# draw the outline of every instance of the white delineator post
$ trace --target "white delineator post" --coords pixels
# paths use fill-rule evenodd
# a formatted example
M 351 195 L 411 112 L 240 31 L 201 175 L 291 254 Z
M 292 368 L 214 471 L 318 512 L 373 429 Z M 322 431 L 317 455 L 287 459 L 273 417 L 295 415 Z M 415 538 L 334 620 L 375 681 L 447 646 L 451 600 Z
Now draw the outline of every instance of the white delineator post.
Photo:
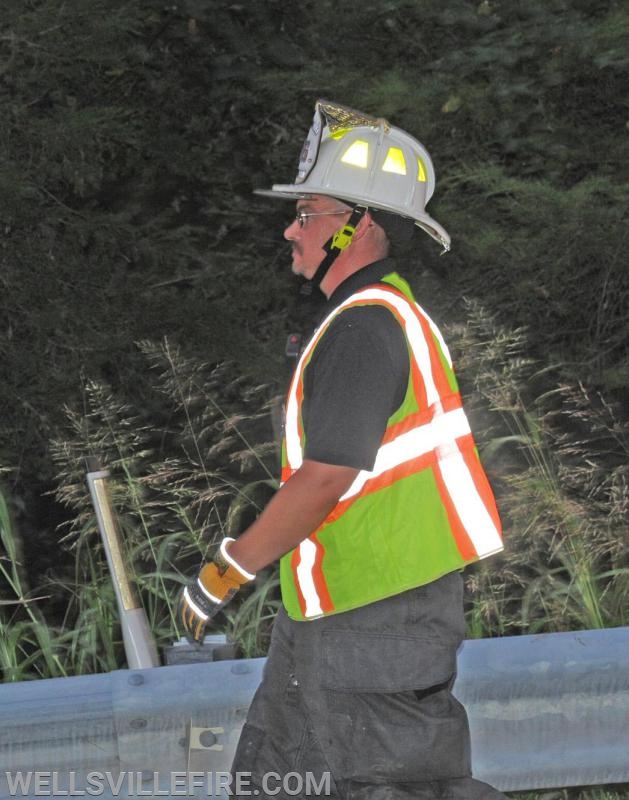
M 117 524 L 115 514 L 107 488 L 107 483 L 110 473 L 102 469 L 95 458 L 88 458 L 87 463 L 87 480 L 100 531 L 115 592 L 121 625 L 124 646 L 129 669 L 141 669 L 161 666 L 154 639 L 150 630 L 145 612 L 139 601 L 135 588 L 129 579 L 126 571 L 121 538 Z

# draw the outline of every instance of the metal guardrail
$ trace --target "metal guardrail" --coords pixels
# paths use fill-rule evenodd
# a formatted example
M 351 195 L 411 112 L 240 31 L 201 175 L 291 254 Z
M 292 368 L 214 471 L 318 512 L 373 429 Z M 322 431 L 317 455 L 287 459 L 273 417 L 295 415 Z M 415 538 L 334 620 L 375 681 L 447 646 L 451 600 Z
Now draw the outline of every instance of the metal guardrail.
M 227 773 L 250 700 L 261 678 L 264 658 L 113 672 L 99 675 L 0 685 L 0 798 L 71 793 L 108 797 L 169 796 L 208 796 L 208 785 L 173 791 L 172 772 Z M 460 652 L 456 694 L 468 710 L 472 732 L 474 775 L 506 791 L 629 782 L 629 628 L 614 629 L 466 641 Z M 29 789 L 14 783 L 21 770 L 24 782 L 31 774 Z M 88 773 L 99 773 L 103 778 L 88 783 Z
M 504 790 L 537 789 L 628 782 L 629 778 L 629 627 L 610 629 L 467 641 L 459 659 L 460 673 L 454 690 L 469 711 L 472 738 L 474 771 L 478 777 Z

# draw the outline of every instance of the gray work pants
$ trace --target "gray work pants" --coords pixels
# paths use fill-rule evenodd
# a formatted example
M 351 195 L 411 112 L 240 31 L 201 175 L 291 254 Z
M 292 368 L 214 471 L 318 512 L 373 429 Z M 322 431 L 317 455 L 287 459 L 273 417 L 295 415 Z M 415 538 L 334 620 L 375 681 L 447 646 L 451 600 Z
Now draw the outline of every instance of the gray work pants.
M 504 795 L 471 777 L 469 736 L 466 712 L 450 691 L 456 672 L 456 651 L 463 638 L 462 583 L 460 573 L 452 573 L 431 584 L 355 610 L 306 622 L 294 622 L 281 610 L 275 621 L 270 651 L 262 681 L 249 710 L 232 767 L 233 785 L 245 787 L 238 796 L 283 799 L 320 794 L 344 800 L 498 800 Z

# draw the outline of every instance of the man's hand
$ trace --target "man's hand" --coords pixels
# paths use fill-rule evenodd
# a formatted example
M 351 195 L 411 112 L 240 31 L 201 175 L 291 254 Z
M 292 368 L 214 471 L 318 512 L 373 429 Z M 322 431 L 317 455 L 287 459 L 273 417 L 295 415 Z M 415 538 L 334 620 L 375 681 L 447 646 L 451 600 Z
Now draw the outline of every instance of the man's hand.
M 201 643 L 207 623 L 236 593 L 242 585 L 254 579 L 255 575 L 247 572 L 228 554 L 227 547 L 234 539 L 224 538 L 214 559 L 202 568 L 197 579 L 183 589 L 179 606 L 179 614 L 188 639 L 192 642 Z

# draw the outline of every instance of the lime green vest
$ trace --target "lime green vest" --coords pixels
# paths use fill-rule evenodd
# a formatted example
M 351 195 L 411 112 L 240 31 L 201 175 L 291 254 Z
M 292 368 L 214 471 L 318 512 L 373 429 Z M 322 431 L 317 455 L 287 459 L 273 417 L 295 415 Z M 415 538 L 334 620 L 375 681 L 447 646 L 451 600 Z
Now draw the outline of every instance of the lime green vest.
M 305 441 L 301 415 L 304 372 L 331 322 L 347 308 L 375 304 L 388 308 L 402 326 L 409 350 L 410 366 L 407 390 L 401 406 L 390 418 L 372 471 L 361 471 L 351 487 L 316 531 L 281 559 L 280 570 L 283 603 L 292 619 L 303 620 L 353 609 L 427 583 L 502 549 L 500 524 L 493 495 L 481 465 L 463 408 L 447 347 L 433 322 L 414 300 L 409 286 L 394 272 L 381 283 L 361 289 L 338 306 L 325 319 L 305 349 L 294 374 L 287 400 L 285 436 L 282 451 L 282 483 L 301 466 Z

